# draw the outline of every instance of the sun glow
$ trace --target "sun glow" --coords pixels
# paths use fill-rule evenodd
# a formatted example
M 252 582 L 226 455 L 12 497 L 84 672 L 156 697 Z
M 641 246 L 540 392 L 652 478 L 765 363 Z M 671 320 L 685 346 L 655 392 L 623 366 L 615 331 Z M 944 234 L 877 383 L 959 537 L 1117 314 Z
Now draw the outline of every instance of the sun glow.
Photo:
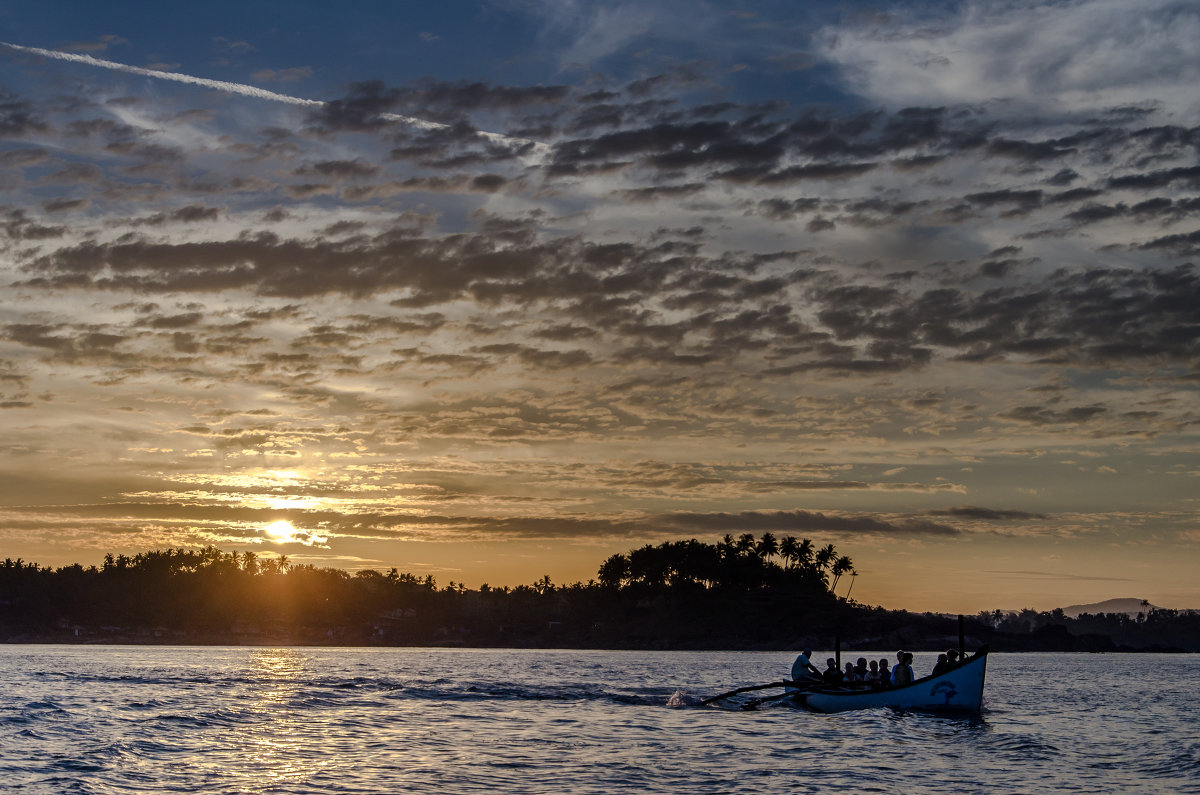
M 292 541 L 296 540 L 296 529 L 288 520 L 280 520 L 270 524 L 263 528 L 263 530 L 267 537 L 274 541 L 283 542 Z
M 262 527 L 262 533 L 267 542 L 282 544 L 300 544 L 317 547 L 325 547 L 328 543 L 328 537 L 320 534 L 311 529 L 297 528 L 288 520 L 281 519 Z

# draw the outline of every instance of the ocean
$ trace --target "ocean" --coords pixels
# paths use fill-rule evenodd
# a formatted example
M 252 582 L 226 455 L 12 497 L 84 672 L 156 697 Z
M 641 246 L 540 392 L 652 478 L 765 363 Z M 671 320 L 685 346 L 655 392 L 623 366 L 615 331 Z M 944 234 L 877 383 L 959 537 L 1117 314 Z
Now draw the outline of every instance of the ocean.
M 0 788 L 28 793 L 377 793 L 411 791 L 533 793 L 879 792 L 884 793 L 1200 793 L 1200 655 L 996 654 L 989 656 L 984 713 L 974 720 L 876 710 L 825 716 L 776 703 L 754 710 L 696 706 L 700 699 L 740 686 L 786 679 L 794 655 L 780 652 L 683 652 L 374 648 L 298 648 L 0 645 Z M 917 674 L 927 673 L 936 655 L 917 653 Z M 844 659 L 891 657 L 886 651 L 842 653 Z

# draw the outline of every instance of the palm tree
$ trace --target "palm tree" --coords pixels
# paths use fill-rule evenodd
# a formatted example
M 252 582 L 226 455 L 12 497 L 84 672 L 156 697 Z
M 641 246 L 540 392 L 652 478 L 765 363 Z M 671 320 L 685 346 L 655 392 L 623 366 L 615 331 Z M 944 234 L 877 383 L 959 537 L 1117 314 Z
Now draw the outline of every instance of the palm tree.
M 764 532 L 761 537 L 755 548 L 757 553 L 762 557 L 768 559 L 779 553 L 779 545 L 775 537 L 769 532 Z
M 799 566 L 806 569 L 811 566 L 814 554 L 812 541 L 806 538 L 801 541 L 796 550 L 796 561 Z
M 837 557 L 835 549 L 831 543 L 816 551 L 814 555 L 813 560 L 819 572 L 823 573 L 830 567 Z
M 833 579 L 830 587 L 834 592 L 840 579 L 844 574 L 854 572 L 852 561 L 848 556 L 843 555 L 837 558 L 833 563 L 831 567 L 831 572 Z
M 798 545 L 795 537 L 788 535 L 781 539 L 779 545 L 779 553 L 784 559 L 789 569 L 793 566 L 796 560 Z
M 744 533 L 739 536 L 736 543 L 736 547 L 739 553 L 744 554 L 750 553 L 755 548 L 755 539 L 752 533 Z

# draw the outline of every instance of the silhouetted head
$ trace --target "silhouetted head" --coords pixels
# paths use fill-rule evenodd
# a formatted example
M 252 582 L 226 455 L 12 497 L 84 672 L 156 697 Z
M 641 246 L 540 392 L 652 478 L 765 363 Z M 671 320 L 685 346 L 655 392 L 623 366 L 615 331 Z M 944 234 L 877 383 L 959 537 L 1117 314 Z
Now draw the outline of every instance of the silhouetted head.
M 958 660 L 959 654 L 958 650 L 951 649 L 946 652 L 947 661 L 954 662 Z

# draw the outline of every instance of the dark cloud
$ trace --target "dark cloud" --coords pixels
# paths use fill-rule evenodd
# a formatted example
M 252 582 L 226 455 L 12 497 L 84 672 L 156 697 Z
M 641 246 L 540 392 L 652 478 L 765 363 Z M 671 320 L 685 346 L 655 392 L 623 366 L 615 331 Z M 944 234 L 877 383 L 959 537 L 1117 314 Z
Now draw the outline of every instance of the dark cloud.
M 822 200 L 817 198 L 804 198 L 789 200 L 778 198 L 760 200 L 758 207 L 760 213 L 766 217 L 776 220 L 790 220 L 801 214 L 815 212 L 822 206 Z
M 699 531 L 720 532 L 827 533 L 866 535 L 880 535 L 894 537 L 931 536 L 953 536 L 961 534 L 959 530 L 947 525 L 920 519 L 889 520 L 869 515 L 831 515 L 798 510 L 794 511 L 726 513 L 679 513 L 663 515 L 660 519 L 682 529 L 693 529 Z
M 156 329 L 176 329 L 194 326 L 200 323 L 204 316 L 202 312 L 191 312 L 168 316 L 161 315 L 144 318 L 139 323 Z
M 569 87 L 562 85 L 542 86 L 500 86 L 478 81 L 443 82 L 431 79 L 425 79 L 416 83 L 402 87 L 397 92 L 398 101 L 410 112 L 416 115 L 419 111 L 440 108 L 463 112 L 509 110 L 539 105 L 556 104 L 569 98 L 571 91 Z
M 0 90 L 0 138 L 21 138 L 48 131 L 49 127 L 37 114 L 33 103 L 20 98 L 11 92 Z
M 1134 174 L 1110 178 L 1107 186 L 1112 189 L 1137 189 L 1160 188 L 1179 183 L 1188 188 L 1193 189 L 1200 187 L 1200 166 L 1189 166 L 1169 169 L 1140 174 Z
M 410 160 L 424 167 L 434 169 L 458 169 L 513 160 L 532 153 L 536 145 L 533 141 L 509 138 L 503 139 L 483 134 L 464 120 L 445 127 L 418 132 L 408 131 L 397 133 L 392 139 L 398 144 L 391 149 L 388 156 L 391 161 L 403 161 Z
M 1112 206 L 1090 203 L 1064 216 L 1069 220 L 1083 224 L 1103 222 L 1124 215 L 1128 212 L 1128 207 L 1122 204 Z
M 44 202 L 42 205 L 43 210 L 48 213 L 54 213 L 70 211 L 85 208 L 89 203 L 90 199 L 72 199 L 64 198 Z
M 299 297 L 335 293 L 357 296 L 387 293 L 396 307 L 425 308 L 466 297 L 487 306 L 557 306 L 616 342 L 615 360 L 696 365 L 756 350 L 771 354 L 770 373 L 785 374 L 818 368 L 860 373 L 885 372 L 923 366 L 939 354 L 974 361 L 1032 356 L 1048 361 L 1073 357 L 1094 363 L 1162 357 L 1182 364 L 1197 361 L 1196 306 L 1200 304 L 1200 280 L 1190 266 L 1163 272 L 1095 269 L 1061 272 L 981 292 L 948 286 L 929 290 L 828 277 L 804 295 L 820 325 L 812 327 L 797 321 L 792 307 L 772 300 L 811 276 L 793 263 L 790 277 L 752 278 L 739 271 L 763 266 L 734 252 L 702 257 L 696 243 L 676 239 L 597 244 L 578 238 L 545 236 L 534 222 L 479 218 L 476 232 L 434 237 L 410 226 L 375 234 L 358 234 L 285 240 L 271 234 L 248 234 L 236 240 L 177 243 L 127 238 L 109 243 L 86 242 L 31 257 L 24 265 L 26 287 L 89 285 L 148 293 L 247 289 L 266 295 Z M 918 203 L 870 198 L 840 205 L 847 223 L 885 223 L 921 209 Z M 1032 272 L 1036 260 L 1006 246 L 974 264 L 974 274 L 994 281 Z M 413 179 L 396 186 L 414 190 L 466 192 L 507 187 L 506 177 L 486 175 Z M 1163 196 L 1121 210 L 1131 218 L 1172 218 L 1194 210 L 1192 199 L 1176 202 Z M 981 206 L 1031 208 L 1042 198 L 1041 191 L 995 191 L 967 196 Z M 761 202 L 759 210 L 773 219 L 827 208 L 819 199 Z M 217 208 L 193 204 L 140 223 L 211 221 L 219 216 Z M 42 231 L 21 211 L 10 211 L 6 228 L 12 238 L 62 234 L 61 228 Z M 1185 249 L 1198 243 L 1192 234 L 1162 236 L 1143 246 Z M 676 322 L 663 323 L 652 304 L 688 313 Z M 770 260 L 772 269 L 804 255 L 789 252 Z M 650 189 L 672 191 L 690 195 L 695 184 Z
M 1046 201 L 1053 204 L 1066 203 L 1089 200 L 1104 195 L 1104 191 L 1093 188 L 1076 188 L 1046 196 Z
M 49 174 L 41 180 L 45 184 L 57 184 L 74 185 L 92 183 L 100 183 L 105 177 L 104 171 L 98 166 L 91 163 L 76 162 L 68 165 L 55 172 Z
M 167 212 L 161 212 L 140 218 L 132 219 L 129 222 L 131 226 L 159 226 L 169 223 L 188 223 L 211 222 L 218 220 L 221 213 L 221 209 L 203 205 L 195 204 L 183 207 Z
M 29 217 L 28 213 L 22 209 L 9 210 L 5 213 L 5 208 L 0 207 L 0 230 L 9 238 L 13 240 L 39 241 L 60 238 L 67 230 L 66 226 L 49 226 L 41 224 Z
M 1027 213 L 1039 207 L 1042 202 L 1043 194 L 1042 190 L 998 190 L 969 194 L 964 198 L 973 204 L 986 207 L 1005 206 L 1011 207 L 1014 212 Z
M 1065 409 L 1053 408 L 1049 406 L 1028 405 L 1013 408 L 998 415 L 1002 418 L 1037 426 L 1056 425 L 1077 425 L 1090 422 L 1106 414 L 1110 409 L 1099 405 L 1073 407 Z
M 49 158 L 50 154 L 45 148 L 28 148 L 14 149 L 0 152 L 0 168 L 22 168 L 43 162 Z
M 704 183 L 687 183 L 685 184 L 656 186 L 615 191 L 613 195 L 627 201 L 640 202 L 654 201 L 662 198 L 673 199 L 694 195 L 704 190 Z
M 392 537 L 503 539 L 571 539 L 661 536 L 684 534 L 711 535 L 741 532 L 761 532 L 895 537 L 952 537 L 961 534 L 955 527 L 919 518 L 894 519 L 862 514 L 834 515 L 797 511 L 724 513 L 669 513 L 630 518 L 555 516 L 527 516 L 505 517 L 421 513 L 300 511 L 189 503 L 165 499 L 160 502 L 124 502 L 26 506 L 21 511 L 42 514 L 62 514 L 94 519 L 117 519 L 159 522 L 200 522 L 212 525 L 234 523 L 261 527 L 284 518 L 297 528 L 331 536 Z
M 395 109 L 401 100 L 402 92 L 398 89 L 389 87 L 381 81 L 374 80 L 352 83 L 346 96 L 328 100 L 310 115 L 310 119 L 317 130 L 324 132 L 346 131 L 351 132 L 367 132 L 376 130 L 394 123 L 383 117 Z
M 515 358 L 525 365 L 536 369 L 561 370 L 583 367 L 593 362 L 590 354 L 582 350 L 561 351 L 540 349 L 526 345 L 507 343 L 473 347 L 470 352 L 501 359 Z
M 1047 184 L 1053 185 L 1059 187 L 1070 185 L 1081 176 L 1075 170 L 1068 168 L 1060 170 L 1046 180 Z
M 10 323 L 0 328 L 0 338 L 28 347 L 46 351 L 51 358 L 68 363 L 92 358 L 111 359 L 116 353 L 115 349 L 128 339 L 124 335 L 107 332 L 98 327 L 76 326 L 61 324 Z
M 956 508 L 935 510 L 928 511 L 928 515 L 965 519 L 989 521 L 1015 521 L 1042 520 L 1049 518 L 1044 514 L 1034 513 L 1018 510 L 993 509 L 975 506 L 965 506 Z
M 1200 229 L 1192 232 L 1168 235 L 1159 237 L 1140 245 L 1139 248 L 1150 251 L 1163 249 L 1175 252 L 1182 256 L 1194 256 L 1200 253 Z
M 1058 141 L 1046 141 L 1034 142 L 1001 138 L 997 138 L 990 141 L 987 145 L 987 153 L 994 156 L 1005 157 L 1031 162 L 1039 162 L 1060 159 L 1075 152 L 1075 148 L 1062 146 Z M 1059 180 L 1064 179 L 1063 172 L 1059 172 Z
M 753 175 L 751 170 L 745 169 L 732 170 L 718 174 L 720 178 L 737 182 L 750 181 L 763 185 L 783 185 L 808 180 L 843 180 L 862 175 L 877 168 L 877 163 L 824 163 L 814 165 L 792 166 L 768 173 Z
M 318 174 L 324 177 L 336 179 L 362 179 L 372 177 L 379 173 L 381 169 L 375 165 L 367 163 L 359 159 L 347 160 L 323 161 L 298 169 L 294 172 L 298 175 Z
M 1200 355 L 1196 334 L 1189 332 L 1200 319 L 1200 277 L 1190 265 L 1158 273 L 1105 270 L 1058 273 L 1042 284 L 1025 289 L 1009 288 L 986 291 L 976 296 L 955 289 L 941 288 L 913 296 L 890 287 L 840 286 L 813 293 L 823 307 L 817 317 L 840 340 L 868 340 L 901 345 L 902 361 L 924 345 L 956 348 L 965 359 L 1002 358 L 1007 355 L 1065 356 L 1069 350 L 1075 356 L 1098 363 L 1158 356 L 1179 362 L 1195 362 Z

